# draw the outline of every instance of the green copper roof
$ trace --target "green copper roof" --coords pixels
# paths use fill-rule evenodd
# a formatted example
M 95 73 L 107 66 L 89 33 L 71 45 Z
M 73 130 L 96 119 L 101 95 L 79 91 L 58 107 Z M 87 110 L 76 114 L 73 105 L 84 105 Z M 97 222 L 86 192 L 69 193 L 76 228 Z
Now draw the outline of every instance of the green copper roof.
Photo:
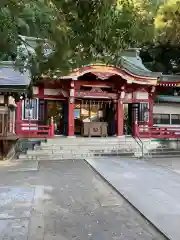
M 140 49 L 136 49 L 130 49 L 123 52 L 121 58 L 121 67 L 125 69 L 128 72 L 135 75 L 142 77 L 146 77 L 155 78 L 159 77 L 160 78 L 160 82 L 180 82 L 180 75 L 164 75 L 160 72 L 153 72 L 146 68 L 142 62 L 142 60 L 139 55 L 139 53 Z
M 130 73 L 138 76 L 149 77 L 156 78 L 161 76 L 163 74 L 160 72 L 153 72 L 147 69 L 142 62 L 142 60 L 139 55 L 139 49 L 130 49 L 123 52 L 121 58 L 121 66 Z

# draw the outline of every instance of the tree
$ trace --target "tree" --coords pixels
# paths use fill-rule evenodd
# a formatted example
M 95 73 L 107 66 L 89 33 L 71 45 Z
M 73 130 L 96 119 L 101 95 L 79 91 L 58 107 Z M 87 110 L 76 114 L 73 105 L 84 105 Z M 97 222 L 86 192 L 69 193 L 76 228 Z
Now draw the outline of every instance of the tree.
M 146 41 L 152 39 L 152 17 L 150 13 L 147 21 L 146 16 L 149 11 L 151 4 L 147 1 L 148 8 L 145 13 L 146 6 L 144 7 L 144 11 L 137 15 L 138 8 L 133 1 L 122 0 L 116 2 L 108 0 L 93 0 L 89 1 L 81 0 L 76 0 L 62 1 L 52 0 L 55 8 L 63 13 L 65 23 L 67 27 L 66 31 L 68 42 L 68 49 L 67 54 L 64 54 L 64 59 L 62 59 L 62 51 L 61 44 L 56 44 L 55 54 L 51 56 L 45 64 L 41 64 L 41 70 L 45 71 L 49 66 L 51 70 L 55 70 L 60 67 L 58 64 L 61 60 L 61 69 L 63 68 L 70 69 L 82 66 L 83 65 L 94 62 L 101 62 L 115 65 L 119 64 L 120 57 L 122 50 L 132 47 L 137 47 Z
M 159 71 L 165 74 L 180 74 L 180 1 L 176 0 L 169 0 L 163 2 L 158 8 L 155 17 L 154 25 L 155 29 L 153 42 L 149 45 L 145 46 L 141 52 L 141 56 L 147 66 L 153 71 Z
M 154 35 L 154 17 L 156 10 L 157 5 L 151 0 L 131 0 L 130 3 L 131 3 L 134 14 L 134 25 L 132 29 L 132 33 L 133 33 L 132 37 L 134 40 L 134 46 L 132 47 L 142 47 L 142 45 L 146 44 L 153 41 Z
M 0 50 L 1 54 L 10 54 L 16 52 L 17 47 L 22 39 L 19 38 L 19 34 L 44 39 L 51 39 L 52 34 L 56 30 L 57 35 L 57 27 L 60 15 L 57 15 L 56 10 L 51 6 L 50 1 L 42 0 L 30 1 L 32 0 L 22 0 L 18 1 L 14 0 L 1 0 L 0 7 L 0 30 L 1 28 L 0 35 L 1 40 L 0 43 Z M 63 33 L 61 32 L 58 37 L 63 36 Z
M 121 50 L 130 45 L 131 41 L 131 37 L 128 33 L 133 23 L 132 14 L 130 10 L 124 3 L 123 6 L 120 10 L 116 8 L 116 5 L 114 5 L 110 2 L 101 0 L 97 1 L 92 0 L 90 1 L 76 0 L 69 1 L 66 3 L 59 2 L 54 0 L 54 5 L 64 13 L 64 18 L 67 25 L 68 29 L 67 33 L 69 42 L 69 49 L 67 59 L 65 59 L 65 64 L 66 62 L 68 68 L 75 68 L 96 61 L 103 61 L 104 63 L 113 61 L 113 62 L 117 61 L 117 55 L 119 59 L 119 54 Z M 46 65 L 53 64 L 52 68 L 57 69 L 57 60 L 61 55 L 61 50 L 60 45 L 56 45 L 55 55 L 50 58 Z
M 49 72 L 53 74 L 58 70 L 61 75 L 73 68 L 79 67 L 86 64 L 99 61 L 110 64 L 119 65 L 121 51 L 129 47 L 135 47 L 140 46 L 145 42 L 152 39 L 153 34 L 152 19 L 152 4 L 147 0 L 143 4 L 142 0 L 135 0 L 130 1 L 124 0 L 119 1 L 107 0 L 61 0 L 63 1 L 55 0 L 30 0 L 5 0 L 1 2 L 0 19 L 0 24 L 1 30 L 0 36 L 3 40 L 0 44 L 0 52 L 10 54 L 16 52 L 18 44 L 23 41 L 19 38 L 19 34 L 38 37 L 42 39 L 46 39 L 51 45 L 52 51 L 48 58 L 44 54 L 44 41 L 40 41 L 36 49 L 36 55 L 30 53 L 29 63 L 28 67 L 30 67 L 34 75 L 38 75 Z M 23 61 L 26 56 L 23 55 Z
M 155 33 L 156 41 L 163 43 L 169 43 L 173 45 L 174 44 L 180 44 L 180 1 L 178 0 L 169 0 L 160 6 L 157 12 L 157 14 L 155 18 L 155 28 L 156 32 Z
M 180 72 L 180 47 L 177 45 L 173 45 L 168 43 L 164 44 L 155 44 L 141 49 L 140 55 L 146 67 L 153 71 L 157 72 L 161 72 L 164 74 L 179 74 Z

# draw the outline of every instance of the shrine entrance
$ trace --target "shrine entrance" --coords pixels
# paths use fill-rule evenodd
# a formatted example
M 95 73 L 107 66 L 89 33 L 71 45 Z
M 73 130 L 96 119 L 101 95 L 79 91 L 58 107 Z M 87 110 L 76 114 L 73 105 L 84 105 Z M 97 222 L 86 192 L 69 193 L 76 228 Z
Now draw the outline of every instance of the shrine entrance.
M 124 135 L 135 135 L 135 124 L 136 122 L 141 125 L 142 124 L 149 122 L 149 103 L 145 102 L 141 103 L 141 102 L 137 103 L 130 103 L 124 104 Z
M 75 100 L 74 119 L 75 123 L 75 135 L 90 136 L 111 136 L 115 135 L 116 130 L 115 127 L 115 107 L 113 102 L 101 99 L 96 100 L 88 99 L 84 100 L 80 99 L 79 100 Z M 88 130 L 86 129 L 91 127 L 92 129 L 96 129 L 96 130 L 93 134 L 93 131 L 89 129 Z
M 54 126 L 54 133 L 55 135 L 59 135 L 64 134 L 64 122 L 63 105 L 63 101 L 57 100 L 46 100 L 46 120 L 49 124 L 51 119 L 53 116 Z

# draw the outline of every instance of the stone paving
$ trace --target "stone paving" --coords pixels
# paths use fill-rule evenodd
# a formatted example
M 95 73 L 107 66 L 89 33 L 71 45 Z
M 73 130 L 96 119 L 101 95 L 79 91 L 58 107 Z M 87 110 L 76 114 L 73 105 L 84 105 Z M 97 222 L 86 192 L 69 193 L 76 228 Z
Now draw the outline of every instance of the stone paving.
M 21 171 L 6 171 L 1 165 L 0 184 L 0 240 L 58 240 L 136 240 L 162 240 L 166 239 L 117 193 L 93 171 L 89 165 L 83 161 L 79 160 L 73 161 L 68 160 L 64 161 L 46 161 L 40 162 L 35 172 L 35 166 L 30 165 L 21 167 Z
M 178 158 L 166 158 L 168 159 L 161 158 L 157 159 L 159 158 L 155 158 L 148 162 L 150 164 L 154 164 L 165 167 L 166 168 L 176 173 L 180 174 L 180 159 Z
M 180 159 L 172 159 L 168 161 L 166 159 L 146 161 L 140 160 L 132 160 L 116 158 L 115 157 L 110 159 L 105 158 L 103 159 L 91 159 L 87 160 L 97 171 L 143 214 L 170 239 L 175 240 L 179 240 L 180 238 L 180 175 Z
M 15 160 L 17 161 L 0 161 L 0 174 L 2 174 L 4 172 L 17 172 L 24 171 L 22 172 L 27 171 L 37 171 L 38 167 L 38 162 L 36 161 L 19 161 Z

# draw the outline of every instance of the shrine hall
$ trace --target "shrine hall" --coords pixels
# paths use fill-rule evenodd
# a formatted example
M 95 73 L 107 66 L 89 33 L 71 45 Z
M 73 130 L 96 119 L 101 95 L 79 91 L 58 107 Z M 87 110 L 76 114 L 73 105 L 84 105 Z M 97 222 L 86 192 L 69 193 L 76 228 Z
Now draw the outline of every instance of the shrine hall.
M 166 76 L 159 72 L 151 72 L 144 66 L 140 57 L 137 49 L 131 49 L 122 53 L 120 66 L 109 66 L 102 64 L 91 64 L 74 70 L 67 76 L 50 79 L 46 76 L 41 76 L 36 85 L 33 86 L 33 98 L 24 100 L 17 103 L 16 118 L 18 127 L 16 131 L 17 135 L 29 137 L 39 136 L 44 137 L 52 137 L 56 135 L 94 137 L 98 137 L 131 135 L 137 137 L 144 137 L 148 138 L 155 137 L 169 137 L 175 136 L 180 129 L 180 121 L 178 97 L 175 93 L 179 94 L 180 78 L 177 76 Z M 172 108 L 172 102 L 174 102 L 174 108 Z M 166 96 L 164 93 L 170 93 Z

